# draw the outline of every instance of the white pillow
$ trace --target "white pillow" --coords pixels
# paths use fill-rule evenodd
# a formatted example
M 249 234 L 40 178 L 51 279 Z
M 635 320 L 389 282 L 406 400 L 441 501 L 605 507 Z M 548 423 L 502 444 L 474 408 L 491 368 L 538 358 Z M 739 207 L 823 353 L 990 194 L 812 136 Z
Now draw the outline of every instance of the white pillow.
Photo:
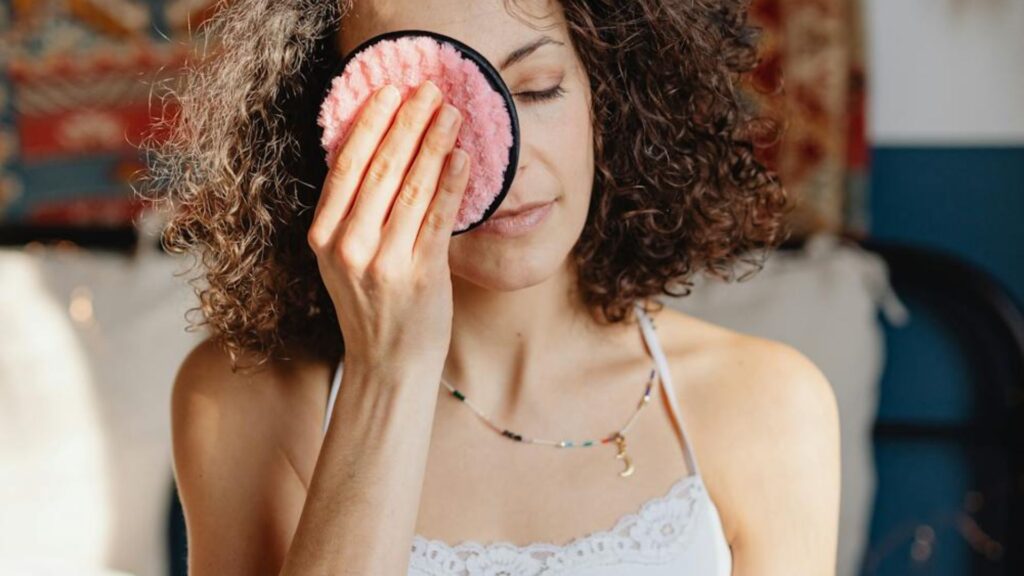
M 876 314 L 880 307 L 894 325 L 906 322 L 908 313 L 888 283 L 888 267 L 881 257 L 829 233 L 812 235 L 801 249 L 777 251 L 770 256 L 762 270 L 742 282 L 726 282 L 710 276 L 696 277 L 689 297 L 660 297 L 666 306 L 735 330 L 787 343 L 802 352 L 821 369 L 834 388 L 840 414 L 842 485 L 837 576 L 858 575 L 860 561 L 867 548 L 876 479 L 871 433 L 877 410 L 878 390 L 885 354 L 884 335 Z
M 11 417 L 0 417 L 0 546 L 0 566 L 3 553 L 25 565 L 30 555 L 70 562 L 82 571 L 97 567 L 155 576 L 167 573 L 167 526 L 172 480 L 169 399 L 174 376 L 185 355 L 206 335 L 202 331 L 186 333 L 185 311 L 196 303 L 185 277 L 174 276 L 188 261 L 157 251 L 148 238 L 136 256 L 99 250 L 49 248 L 0 251 L 0 322 L 4 327 L 0 348 L 0 410 Z
M 88 359 L 68 321 L 65 305 L 45 291 L 45 283 L 30 255 L 10 250 L 0 250 L 0 423 L 0 566 L 8 573 L 21 573 L 26 564 L 38 566 L 58 560 L 70 562 L 84 570 L 102 567 L 112 533 L 106 439 L 102 432 L 102 419 Z

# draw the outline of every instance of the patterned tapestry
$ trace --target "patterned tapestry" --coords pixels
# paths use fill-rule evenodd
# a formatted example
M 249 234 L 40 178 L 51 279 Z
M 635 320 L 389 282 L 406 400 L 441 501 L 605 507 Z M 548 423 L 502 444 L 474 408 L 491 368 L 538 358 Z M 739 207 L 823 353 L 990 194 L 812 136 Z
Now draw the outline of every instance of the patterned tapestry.
M 108 227 L 128 224 L 141 208 L 129 185 L 143 167 L 136 145 L 159 105 L 148 102 L 152 84 L 172 76 L 190 50 L 188 33 L 209 15 L 214 0 L 0 0 L 0 28 L 4 34 L 0 56 L 0 223 Z
M 130 183 L 144 166 L 135 147 L 150 119 L 149 85 L 169 77 L 189 52 L 189 33 L 214 11 L 215 0 L 0 0 L 0 30 L 4 30 L 0 61 L 0 225 L 6 222 L 47 225 L 115 226 L 126 224 L 142 208 L 130 192 Z M 867 154 L 864 133 L 864 70 L 861 41 L 859 0 L 753 0 L 752 19 L 763 28 L 762 63 L 751 79 L 765 95 L 767 110 L 786 124 L 783 139 L 763 154 L 781 172 L 784 184 L 799 201 L 793 224 L 797 238 L 815 230 L 865 231 Z
M 867 190 L 868 148 L 865 136 L 866 90 L 861 0 L 754 0 L 751 15 L 754 22 L 762 28 L 762 60 L 751 81 L 764 96 L 763 100 L 769 115 L 783 123 L 784 131 L 781 140 L 765 152 L 765 157 L 780 173 L 783 183 L 799 203 L 792 223 L 796 237 L 823 230 L 860 235 L 867 231 Z

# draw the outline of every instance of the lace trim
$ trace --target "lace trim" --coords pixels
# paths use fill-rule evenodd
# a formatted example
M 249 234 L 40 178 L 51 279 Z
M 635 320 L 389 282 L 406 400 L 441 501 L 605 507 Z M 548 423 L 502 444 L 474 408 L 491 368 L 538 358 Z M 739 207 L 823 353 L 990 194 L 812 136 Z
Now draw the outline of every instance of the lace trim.
M 464 541 L 455 545 L 414 535 L 409 567 L 427 576 L 481 576 L 485 575 L 532 576 L 585 567 L 603 566 L 624 561 L 653 564 L 668 562 L 687 547 L 693 516 L 708 498 L 700 475 L 692 474 L 677 480 L 665 495 L 653 498 L 642 504 L 638 511 L 621 517 L 612 528 L 580 536 L 561 546 L 546 542 L 535 542 L 521 547 L 505 541 L 484 544 L 473 541 Z

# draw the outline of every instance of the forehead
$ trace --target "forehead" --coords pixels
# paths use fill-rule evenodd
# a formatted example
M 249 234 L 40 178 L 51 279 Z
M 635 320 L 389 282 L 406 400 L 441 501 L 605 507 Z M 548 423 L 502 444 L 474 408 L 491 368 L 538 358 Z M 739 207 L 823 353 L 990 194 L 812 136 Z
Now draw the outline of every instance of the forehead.
M 566 38 L 560 4 L 555 0 L 354 0 L 350 11 L 341 20 L 340 49 L 344 55 L 364 41 L 379 34 L 402 29 L 420 29 L 444 34 L 471 46 L 496 65 L 513 49 L 544 34 L 563 42 Z

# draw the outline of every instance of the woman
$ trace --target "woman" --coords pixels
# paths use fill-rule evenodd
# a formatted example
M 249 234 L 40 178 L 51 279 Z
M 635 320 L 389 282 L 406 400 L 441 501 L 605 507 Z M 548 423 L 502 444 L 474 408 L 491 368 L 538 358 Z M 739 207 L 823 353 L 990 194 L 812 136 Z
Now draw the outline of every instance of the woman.
M 152 148 L 154 182 L 167 187 L 178 209 L 165 238 L 172 248 L 196 254 L 204 265 L 199 310 L 215 335 L 190 353 L 177 374 L 172 401 L 175 474 L 188 528 L 190 574 L 555 574 L 824 575 L 834 573 L 839 501 L 838 426 L 834 396 L 821 371 L 790 346 L 725 329 L 665 308 L 651 297 L 682 287 L 696 271 L 725 276 L 731 265 L 780 242 L 785 196 L 774 175 L 752 155 L 760 121 L 742 100 L 737 77 L 755 64 L 754 37 L 740 0 L 543 1 L 397 0 L 238 0 L 218 14 L 208 31 L 222 46 L 218 57 L 190 73 L 169 138 Z M 312 122 L 332 61 L 374 34 L 410 28 L 438 31 L 474 47 L 496 65 L 523 47 L 501 74 L 514 96 L 523 135 L 518 170 L 502 211 L 546 202 L 539 223 L 512 236 L 482 227 L 451 238 L 453 216 L 467 180 L 464 154 L 453 149 L 460 116 L 429 82 L 401 103 L 378 91 L 333 165 L 325 167 Z

